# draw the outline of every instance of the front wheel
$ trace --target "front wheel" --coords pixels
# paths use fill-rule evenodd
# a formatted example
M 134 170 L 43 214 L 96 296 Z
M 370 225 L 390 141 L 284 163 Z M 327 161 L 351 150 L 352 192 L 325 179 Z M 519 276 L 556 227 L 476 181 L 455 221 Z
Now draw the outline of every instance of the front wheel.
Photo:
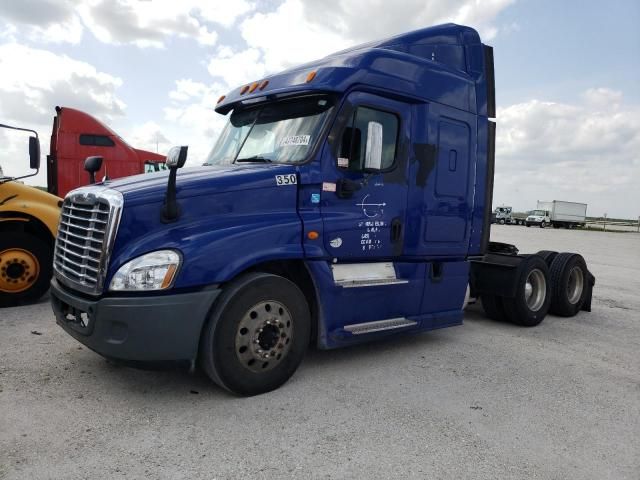
M 30 234 L 19 232 L 4 232 L 0 237 L 0 307 L 7 307 L 36 301 L 48 290 L 52 272 L 52 249 L 46 241 Z
M 240 277 L 228 285 L 218 300 L 202 334 L 200 350 L 202 367 L 212 380 L 233 393 L 244 396 L 256 395 L 276 389 L 291 377 L 301 362 L 310 338 L 310 312 L 305 296 L 295 284 L 285 278 L 265 273 L 251 273 Z
M 545 221 L 542 221 L 540 225 L 540 228 L 546 228 L 546 224 L 547 225 Z

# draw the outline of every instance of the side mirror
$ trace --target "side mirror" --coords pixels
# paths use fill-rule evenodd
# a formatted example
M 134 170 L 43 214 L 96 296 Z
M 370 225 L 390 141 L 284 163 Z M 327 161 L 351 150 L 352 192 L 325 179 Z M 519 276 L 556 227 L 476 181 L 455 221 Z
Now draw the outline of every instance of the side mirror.
M 368 129 L 365 156 L 365 163 L 364 167 L 365 171 L 372 172 L 380 171 L 382 167 L 382 150 L 383 128 L 382 124 L 373 121 L 368 123 Z
M 178 169 L 183 167 L 186 161 L 187 157 L 188 146 L 175 146 L 170 149 L 167 155 L 166 160 L 166 164 L 169 169 Z
M 40 166 L 40 146 L 39 139 L 34 136 L 29 136 L 29 148 L 30 168 L 32 169 L 39 170 Z
M 185 165 L 187 154 L 188 146 L 177 146 L 170 149 L 166 159 L 166 165 L 169 169 L 169 175 L 165 200 L 164 204 L 161 211 L 161 221 L 164 223 L 170 223 L 176 221 L 180 214 L 180 210 L 177 203 L 176 188 L 176 180 L 177 170 Z
M 103 162 L 103 156 L 91 156 L 86 158 L 84 164 L 84 168 L 89 174 L 89 180 L 90 184 L 95 184 L 95 173 L 100 170 Z

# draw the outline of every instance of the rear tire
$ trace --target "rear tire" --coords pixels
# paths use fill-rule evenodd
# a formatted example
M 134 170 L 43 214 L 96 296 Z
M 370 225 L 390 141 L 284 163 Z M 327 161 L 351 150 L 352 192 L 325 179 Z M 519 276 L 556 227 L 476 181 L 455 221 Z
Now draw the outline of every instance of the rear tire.
M 551 264 L 555 258 L 558 254 L 558 252 L 554 251 L 543 250 L 537 252 L 536 255 L 540 256 L 544 259 L 547 264 L 547 265 L 550 269 Z
M 574 253 L 559 253 L 550 265 L 550 275 L 552 287 L 552 298 L 550 310 L 553 314 L 566 317 L 570 317 L 575 315 L 581 310 L 588 292 L 588 272 L 585 260 L 581 255 Z
M 45 240 L 30 234 L 19 232 L 3 232 L 0 236 L 0 307 L 7 307 L 19 305 L 36 301 L 49 289 L 52 273 L 53 253 L 51 247 Z
M 286 382 L 293 374 L 301 362 L 310 339 L 310 312 L 305 296 L 295 284 L 285 278 L 265 273 L 250 273 L 240 277 L 228 285 L 219 299 L 204 329 L 200 344 L 201 363 L 206 373 L 213 381 L 236 395 L 251 396 L 274 390 Z
M 528 327 L 536 326 L 543 321 L 549 309 L 551 301 L 551 283 L 549 279 L 549 269 L 544 259 L 537 255 L 530 255 L 523 260 L 519 267 L 515 298 L 504 298 L 503 303 L 508 319 L 515 324 Z

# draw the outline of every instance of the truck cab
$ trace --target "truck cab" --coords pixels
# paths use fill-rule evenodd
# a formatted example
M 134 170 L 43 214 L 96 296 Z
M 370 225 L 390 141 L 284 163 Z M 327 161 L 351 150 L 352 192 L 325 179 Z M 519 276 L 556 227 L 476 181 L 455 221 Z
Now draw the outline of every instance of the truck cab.
M 187 147 L 175 147 L 166 159 L 170 171 L 132 177 L 72 191 L 64 201 L 54 263 L 52 302 L 57 321 L 68 333 L 103 356 L 131 362 L 185 361 L 195 366 L 196 359 L 212 380 L 234 393 L 250 395 L 275 389 L 293 374 L 310 342 L 320 348 L 335 348 L 396 334 L 410 334 L 461 324 L 469 294 L 497 294 L 509 299 L 521 291 L 534 263 L 537 273 L 527 291 L 534 308 L 527 321 L 539 323 L 549 309 L 550 296 L 544 260 L 514 255 L 517 249 L 474 268 L 488 254 L 494 157 L 495 115 L 492 51 L 471 28 L 449 24 L 419 30 L 333 54 L 320 60 L 245 84 L 221 97 L 215 111 L 227 117 L 227 124 L 201 168 L 180 169 L 188 153 Z M 495 279 L 495 268 L 506 285 Z
M 524 224 L 528 227 L 533 226 L 537 226 L 541 228 L 545 228 L 551 224 L 550 211 L 541 209 L 537 209 L 529 212 Z
M 512 207 L 508 206 L 502 206 L 494 208 L 494 216 L 491 218 L 494 218 L 494 223 L 498 223 L 502 225 L 506 224 L 510 224 L 512 221 Z
M 84 169 L 84 160 L 90 156 L 100 156 L 104 158 L 103 167 L 96 174 L 98 178 L 119 178 L 151 171 L 163 170 L 165 157 L 159 154 L 132 147 L 110 128 L 89 114 L 73 108 L 56 106 L 50 142 L 50 153 L 47 157 L 47 191 L 52 194 L 63 197 L 71 190 L 86 184 L 86 173 Z

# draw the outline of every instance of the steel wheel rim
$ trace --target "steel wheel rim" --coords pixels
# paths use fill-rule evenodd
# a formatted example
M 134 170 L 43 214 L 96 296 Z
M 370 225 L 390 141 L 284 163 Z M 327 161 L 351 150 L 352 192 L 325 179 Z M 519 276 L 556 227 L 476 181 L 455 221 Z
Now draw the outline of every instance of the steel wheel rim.
M 39 275 L 40 267 L 38 259 L 30 252 L 26 250 L 17 248 L 12 248 L 0 252 L 0 292 L 9 293 L 20 293 L 26 291 L 34 285 Z
M 546 296 L 546 279 L 544 273 L 538 269 L 533 269 L 528 275 L 525 284 L 525 300 L 529 309 L 532 311 L 538 311 L 543 306 Z
M 570 271 L 568 280 L 567 289 L 567 296 L 569 303 L 576 305 L 581 298 L 584 286 L 584 276 L 582 270 L 579 266 L 574 266 Z
M 238 325 L 235 341 L 235 350 L 237 358 L 244 367 L 255 373 L 266 372 L 276 367 L 287 355 L 291 348 L 293 337 L 293 322 L 291 314 L 284 304 L 273 300 L 267 300 L 256 304 L 246 311 Z

